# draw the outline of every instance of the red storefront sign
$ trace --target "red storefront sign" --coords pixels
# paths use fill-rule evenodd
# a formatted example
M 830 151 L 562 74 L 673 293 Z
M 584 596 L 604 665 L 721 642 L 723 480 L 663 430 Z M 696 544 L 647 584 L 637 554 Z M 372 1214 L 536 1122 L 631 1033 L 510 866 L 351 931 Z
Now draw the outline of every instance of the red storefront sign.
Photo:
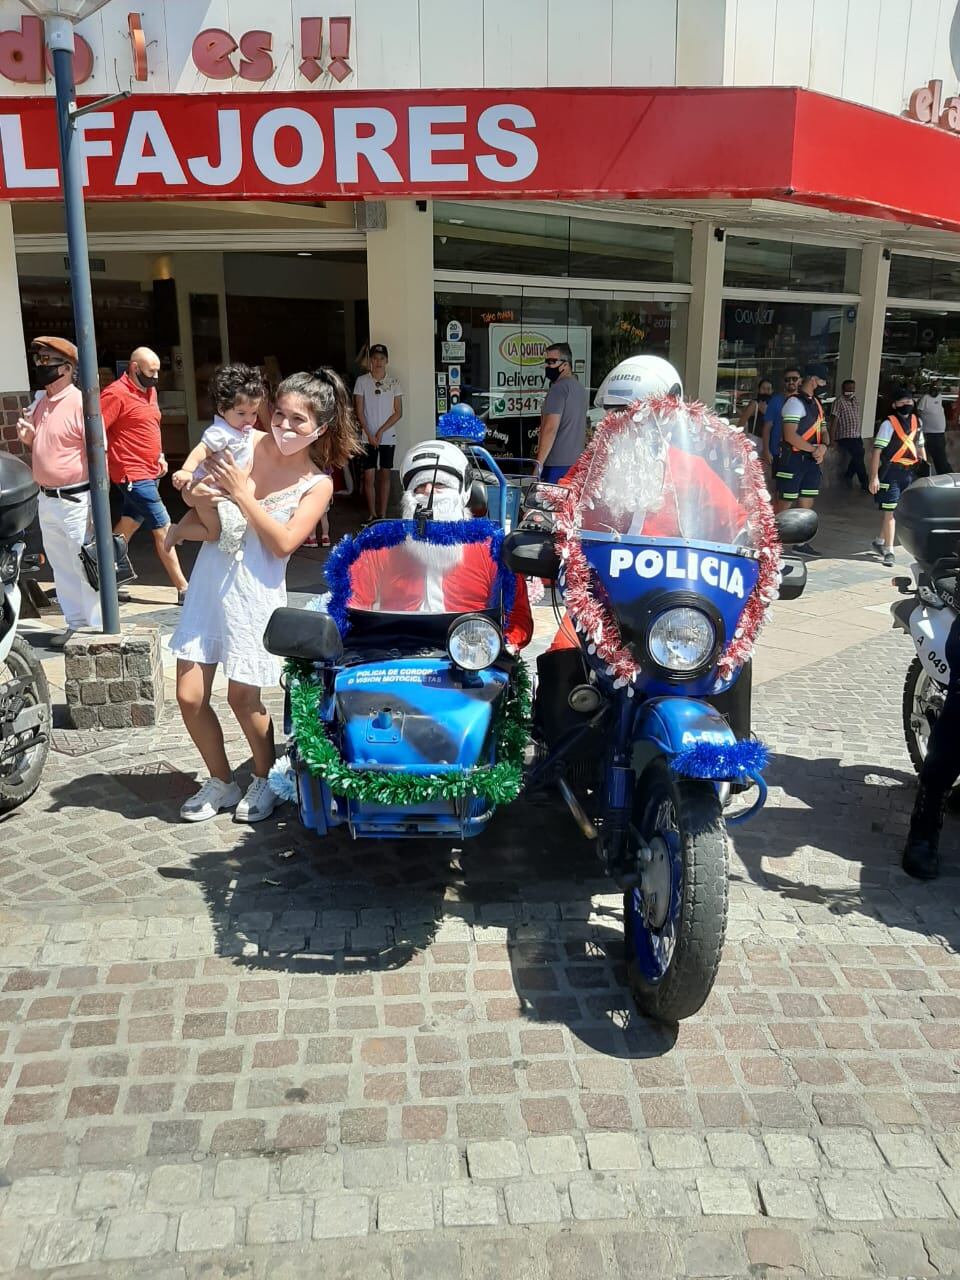
M 402 196 L 580 198 L 786 198 L 826 208 L 960 229 L 960 140 L 947 132 L 810 92 L 788 88 L 465 90 L 138 96 L 85 115 L 78 123 L 88 168 L 88 196 L 95 200 L 239 198 L 304 201 Z M 54 105 L 44 98 L 0 102 L 0 198 L 17 201 L 59 198 Z M 890 180 L 889 156 L 909 154 L 915 172 L 936 174 L 936 182 L 902 184 Z

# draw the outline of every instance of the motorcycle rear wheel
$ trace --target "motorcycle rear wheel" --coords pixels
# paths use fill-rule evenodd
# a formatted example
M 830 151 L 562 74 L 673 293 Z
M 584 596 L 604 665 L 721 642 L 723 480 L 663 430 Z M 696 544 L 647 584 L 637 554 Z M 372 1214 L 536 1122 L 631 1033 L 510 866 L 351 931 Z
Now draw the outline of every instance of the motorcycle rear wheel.
M 37 791 L 49 751 L 51 722 L 50 696 L 45 672 L 31 645 L 18 635 L 13 641 L 11 649 L 4 663 L 0 663 L 0 707 L 9 695 L 8 686 L 19 680 L 26 686 L 21 695 L 24 706 L 40 706 L 40 724 L 21 736 L 17 743 L 0 738 L 0 751 L 4 758 L 0 759 L 0 814 L 8 812 L 25 803 Z M 6 756 L 12 745 L 17 748 L 12 757 Z
M 905 680 L 902 703 L 902 721 L 905 741 L 910 759 L 916 771 L 920 772 L 927 753 L 930 732 L 942 706 L 945 694 L 943 688 L 927 673 L 918 657 L 914 657 L 909 665 Z
M 624 895 L 624 927 L 628 980 L 640 1012 L 659 1021 L 673 1023 L 696 1014 L 710 994 L 721 959 L 728 909 L 728 854 L 725 827 L 716 786 L 710 782 L 676 778 L 663 761 L 657 761 L 646 769 L 636 786 L 632 826 L 637 838 L 642 837 L 653 850 L 653 862 L 645 867 L 641 886 Z M 661 922 L 651 916 L 651 890 L 658 890 L 657 897 L 668 888 L 669 900 Z

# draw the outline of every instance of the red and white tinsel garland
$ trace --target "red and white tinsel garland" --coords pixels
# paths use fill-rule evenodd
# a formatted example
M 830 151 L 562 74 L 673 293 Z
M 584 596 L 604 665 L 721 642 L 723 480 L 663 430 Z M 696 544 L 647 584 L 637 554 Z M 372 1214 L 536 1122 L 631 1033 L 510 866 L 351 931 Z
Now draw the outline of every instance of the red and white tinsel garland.
M 609 412 L 597 428 L 594 438 L 564 480 L 566 495 L 556 506 L 556 543 L 561 559 L 562 586 L 567 610 L 590 653 L 600 655 L 617 687 L 632 686 L 642 669 L 623 643 L 614 614 L 596 598 L 596 579 L 579 541 L 582 505 L 592 505 L 603 477 L 612 445 L 642 414 L 651 413 L 665 421 L 677 413 L 684 413 L 695 428 L 720 437 L 741 456 L 746 482 L 739 498 L 747 513 L 747 525 L 754 547 L 759 548 L 759 579 L 744 606 L 736 631 L 728 642 L 718 662 L 718 675 L 725 681 L 752 656 L 757 637 L 777 596 L 780 582 L 780 544 L 762 466 L 742 431 L 724 422 L 700 403 L 685 403 L 673 397 L 656 397 L 635 403 L 629 410 Z

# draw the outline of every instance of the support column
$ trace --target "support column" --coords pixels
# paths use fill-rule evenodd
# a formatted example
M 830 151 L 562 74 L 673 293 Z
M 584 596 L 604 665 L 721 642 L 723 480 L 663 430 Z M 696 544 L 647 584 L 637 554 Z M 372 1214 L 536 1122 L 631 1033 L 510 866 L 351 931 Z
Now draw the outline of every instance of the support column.
M 690 300 L 686 366 L 684 380 L 685 395 L 689 399 L 699 399 L 709 406 L 713 405 L 716 394 L 725 250 L 724 241 L 715 234 L 718 229 L 712 222 L 695 223 L 692 231 L 691 274 L 692 293 Z
M 221 353 L 219 363 L 229 363 L 229 341 L 224 264 L 224 254 L 217 252 L 202 253 L 178 252 L 173 255 L 173 271 L 176 287 L 178 319 L 188 422 L 189 446 L 195 445 L 210 421 L 198 411 L 194 342 L 190 302 L 191 294 L 216 295 L 218 304 L 218 322 Z
M 434 334 L 433 235 L 432 201 L 421 211 L 414 200 L 388 200 L 386 228 L 367 232 L 367 272 L 371 343 L 382 342 L 388 347 L 391 371 L 399 378 L 404 394 L 404 414 L 398 426 L 398 462 L 404 451 L 419 440 L 434 438 L 436 421 L 433 376 Z
M 0 448 L 23 457 L 26 453 L 18 438 L 16 424 L 22 408 L 30 402 L 30 382 L 26 356 L 26 344 L 22 320 L 11 206 L 10 202 L 0 202 L 0 280 L 4 284 L 0 291 L 0 412 Z
M 884 257 L 884 247 L 876 242 L 863 247 L 861 270 L 861 298 L 853 343 L 852 376 L 855 380 L 862 411 L 862 434 L 866 437 L 872 436 L 875 422 L 875 411 L 880 377 L 882 348 L 890 265 L 889 256 Z

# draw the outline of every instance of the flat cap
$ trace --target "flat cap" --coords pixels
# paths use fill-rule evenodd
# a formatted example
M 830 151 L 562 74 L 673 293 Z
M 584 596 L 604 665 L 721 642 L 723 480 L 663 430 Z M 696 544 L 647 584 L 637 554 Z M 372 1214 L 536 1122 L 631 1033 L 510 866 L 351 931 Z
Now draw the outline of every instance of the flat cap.
M 64 338 L 55 336 L 41 336 L 31 341 L 31 349 L 44 348 L 54 351 L 64 356 L 66 360 L 75 366 L 78 364 L 78 350 L 75 344 Z

